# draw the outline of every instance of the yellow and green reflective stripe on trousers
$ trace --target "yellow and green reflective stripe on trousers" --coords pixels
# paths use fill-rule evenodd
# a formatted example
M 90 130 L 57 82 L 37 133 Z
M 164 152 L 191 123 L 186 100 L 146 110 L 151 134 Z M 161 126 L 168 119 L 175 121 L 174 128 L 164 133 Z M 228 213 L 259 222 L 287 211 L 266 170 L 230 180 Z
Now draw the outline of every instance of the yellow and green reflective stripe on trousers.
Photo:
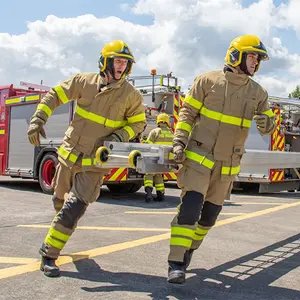
M 69 240 L 70 237 L 71 236 L 60 232 L 56 230 L 52 227 L 50 227 L 50 228 L 47 235 L 45 239 L 45 243 L 49 244 L 51 246 L 61 250 L 65 245 L 68 240 Z
M 171 234 L 170 245 L 175 246 L 180 246 L 188 248 L 190 248 L 192 244 L 192 241 L 194 234 L 195 231 L 192 229 L 182 227 L 178 227 L 174 226 L 175 227 L 171 227 Z
M 156 191 L 164 191 L 165 188 L 164 183 L 160 183 L 162 184 L 155 184 L 155 187 Z
M 153 187 L 153 181 L 151 180 L 144 180 L 144 187 Z
M 187 150 L 185 150 L 186 156 L 187 158 L 196 162 L 208 168 L 209 169 L 213 169 L 215 163 L 211 160 L 197 153 Z M 223 175 L 235 175 L 239 173 L 240 171 L 240 166 L 230 167 L 222 166 L 221 173 Z
M 58 154 L 66 160 L 68 160 L 72 162 L 72 163 L 76 163 L 78 156 L 63 148 L 61 145 L 57 151 Z M 88 158 L 82 158 L 82 166 L 89 166 L 96 165 L 96 159 Z

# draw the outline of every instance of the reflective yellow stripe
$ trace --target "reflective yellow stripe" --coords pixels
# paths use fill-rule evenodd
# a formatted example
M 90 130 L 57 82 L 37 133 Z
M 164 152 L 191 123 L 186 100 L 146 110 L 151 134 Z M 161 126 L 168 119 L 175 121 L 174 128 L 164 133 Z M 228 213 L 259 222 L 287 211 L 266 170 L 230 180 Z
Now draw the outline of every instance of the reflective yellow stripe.
M 69 151 L 65 150 L 61 145 L 57 151 L 60 156 L 61 156 L 65 159 L 70 161 L 74 163 L 77 161 L 78 157 L 78 156 L 74 154 Z M 96 161 L 94 159 L 90 158 L 83 158 L 81 164 L 82 162 L 82 166 L 87 166 L 96 165 Z
M 209 230 L 208 229 L 204 229 L 197 227 L 195 233 L 200 234 L 198 235 L 203 235 L 208 233 Z
M 127 121 L 124 120 L 120 121 L 116 121 L 108 119 L 107 118 L 104 125 L 108 127 L 115 128 L 117 128 L 122 127 L 127 124 Z
M 135 135 L 135 133 L 133 129 L 129 126 L 126 126 L 122 128 L 129 134 L 129 139 L 132 139 Z
M 17 98 L 9 99 L 5 101 L 5 104 L 11 104 L 20 102 L 20 97 Z
M 195 108 L 199 110 L 200 110 L 201 106 L 202 108 L 203 103 L 197 100 L 190 95 L 187 95 L 184 100 L 184 102 L 185 102 Z
M 46 243 L 53 247 L 57 248 L 61 250 L 65 245 L 65 243 L 57 240 L 53 238 L 48 234 L 47 235 L 45 239 L 45 243 Z
M 5 104 L 12 104 L 21 102 L 28 102 L 32 101 L 39 100 L 40 96 L 40 95 L 36 94 L 38 95 L 32 95 L 20 97 L 9 99 L 8 98 L 5 102 Z M 21 100 L 22 98 L 22 101 Z
M 52 227 L 50 227 L 48 234 L 52 235 L 51 236 L 56 238 L 62 241 L 67 242 L 70 237 L 71 236 L 64 233 L 58 231 Z
M 157 192 L 158 191 L 164 191 L 166 189 L 163 187 L 159 187 L 155 186 Z
M 115 128 L 123 127 L 127 123 L 125 120 L 121 121 L 115 121 L 108 119 L 105 118 L 99 115 L 87 111 L 83 109 L 77 105 L 75 111 L 77 114 L 84 118 L 100 124 L 104 125 L 108 127 Z
M 274 117 L 274 114 L 272 110 L 270 108 L 269 110 L 262 112 L 262 114 L 267 115 L 269 117 Z
M 129 124 L 135 123 L 143 121 L 147 120 L 146 119 L 146 117 L 145 113 L 143 113 L 130 117 L 127 118 Z
M 158 142 L 154 142 L 154 144 L 158 144 L 167 145 L 172 145 L 173 144 L 172 140 L 171 142 L 160 141 L 162 142 L 159 141 Z
M 1 128 L 0 133 L 0 135 L 4 135 L 5 134 L 5 130 L 4 129 L 2 130 Z
M 37 95 L 32 95 L 30 96 L 26 96 L 25 99 L 26 102 L 32 101 L 39 100 L 39 97 L 41 96 Z
M 153 144 L 153 142 L 152 141 L 147 139 L 145 142 L 149 144 Z
M 65 93 L 63 89 L 59 84 L 58 86 L 56 86 L 53 88 L 57 94 L 61 102 L 64 104 L 70 101 Z
M 225 123 L 238 126 L 242 126 L 250 128 L 251 126 L 251 120 L 241 118 L 227 115 L 207 109 L 206 107 L 202 107 L 201 111 L 200 109 L 200 114 L 212 119 Z
M 193 241 L 194 240 L 198 241 L 203 240 L 206 235 L 207 234 L 201 235 L 195 233 L 193 237 Z
M 45 104 L 38 104 L 37 109 L 37 110 L 41 110 L 46 113 L 47 116 L 50 117 L 52 113 L 52 110 Z
M 64 159 L 67 159 L 74 163 L 77 161 L 78 158 L 79 157 L 69 151 L 65 150 L 62 146 L 58 149 L 57 153 L 61 155 Z
M 176 130 L 179 129 L 181 129 L 187 131 L 189 133 L 190 133 L 192 129 L 191 125 L 185 122 L 178 122 L 176 126 Z
M 197 227 L 197 228 L 193 237 L 194 240 L 198 241 L 203 240 L 207 233 L 208 233 L 208 229 L 204 229 Z
M 96 161 L 91 158 L 83 158 L 82 161 L 82 166 L 87 166 L 96 165 Z
M 185 149 L 186 157 L 188 158 L 199 163 L 200 164 L 210 169 L 212 169 L 214 165 L 214 162 L 197 153 L 186 150 Z
M 240 171 L 240 166 L 236 166 L 238 167 L 222 167 L 221 174 L 226 175 L 235 175 L 239 173 Z
M 188 237 L 192 238 L 194 234 L 195 231 L 192 229 L 181 227 L 177 227 L 173 226 L 175 227 L 171 227 L 171 235 L 179 235 Z
M 184 239 L 186 238 L 171 237 L 170 241 L 170 245 L 175 246 L 182 246 L 188 248 L 190 248 L 192 244 L 192 240 Z
M 62 250 L 68 240 L 70 236 L 66 234 L 60 232 L 51 227 L 45 239 L 45 243 L 46 243 L 54 247 Z

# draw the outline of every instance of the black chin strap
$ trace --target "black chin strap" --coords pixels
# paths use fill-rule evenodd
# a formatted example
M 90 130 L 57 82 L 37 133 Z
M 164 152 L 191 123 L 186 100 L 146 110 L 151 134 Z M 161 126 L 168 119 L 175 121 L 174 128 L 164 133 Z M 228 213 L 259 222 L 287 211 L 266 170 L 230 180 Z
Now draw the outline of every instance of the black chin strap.
M 243 53 L 242 57 L 241 64 L 239 65 L 241 70 L 246 74 L 250 76 L 251 76 L 251 75 L 248 70 L 246 63 L 247 54 L 245 53 Z

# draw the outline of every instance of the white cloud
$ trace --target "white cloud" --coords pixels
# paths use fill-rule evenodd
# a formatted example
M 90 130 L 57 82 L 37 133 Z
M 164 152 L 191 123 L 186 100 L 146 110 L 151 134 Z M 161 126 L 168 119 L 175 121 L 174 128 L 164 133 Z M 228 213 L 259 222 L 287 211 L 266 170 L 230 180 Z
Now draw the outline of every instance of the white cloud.
M 13 83 L 17 84 L 21 81 L 39 82 L 43 78 L 44 84 L 53 85 L 74 73 L 81 71 L 96 71 L 99 53 L 104 44 L 114 39 L 124 39 L 134 51 L 137 63 L 134 67 L 134 74 L 145 75 L 154 67 L 160 73 L 165 74 L 172 71 L 174 75 L 180 77 L 180 84 L 187 87 L 199 73 L 222 67 L 226 51 L 231 39 L 238 35 L 250 33 L 259 35 L 268 48 L 271 60 L 262 64 L 258 74 L 255 78 L 265 86 L 271 95 L 286 96 L 298 84 L 297 79 L 300 74 L 300 54 L 290 52 L 289 45 L 283 45 L 281 39 L 273 34 L 275 28 L 289 28 L 300 34 L 300 20 L 296 13 L 300 8 L 300 1 L 292 0 L 286 5 L 275 6 L 272 0 L 260 0 L 244 9 L 240 0 L 140 0 L 131 8 L 129 4 L 123 3 L 121 8 L 125 11 L 131 9 L 133 13 L 152 15 L 154 19 L 152 26 L 144 26 L 125 21 L 113 16 L 106 18 L 97 18 L 92 15 L 84 15 L 73 18 L 61 18 L 51 15 L 45 19 L 29 23 L 27 33 L 20 35 L 0 34 L 0 58 L 1 62 L 0 77 L 1 84 Z

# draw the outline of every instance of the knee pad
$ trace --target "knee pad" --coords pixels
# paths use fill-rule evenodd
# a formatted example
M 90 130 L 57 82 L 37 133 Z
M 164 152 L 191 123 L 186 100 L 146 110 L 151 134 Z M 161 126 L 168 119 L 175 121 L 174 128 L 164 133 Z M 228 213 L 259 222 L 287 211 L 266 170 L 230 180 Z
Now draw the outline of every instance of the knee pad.
M 222 206 L 214 204 L 208 201 L 205 201 L 203 207 L 201 214 L 201 217 L 199 221 L 199 225 L 210 227 L 215 225 L 217 219 L 220 212 L 221 212 Z
M 60 224 L 61 224 L 65 227 L 71 229 L 73 229 L 86 210 L 86 209 L 88 205 L 78 199 L 74 198 L 67 200 L 62 208 L 57 215 Z
M 54 208 L 56 212 L 59 212 L 62 207 L 63 207 L 64 203 L 64 199 L 57 198 L 55 193 L 52 197 L 52 200 Z
M 182 202 L 179 209 L 178 218 L 178 224 L 183 225 L 193 225 L 198 221 L 201 209 L 203 204 L 204 198 L 202 194 L 198 192 L 193 191 L 189 191 L 182 197 Z

